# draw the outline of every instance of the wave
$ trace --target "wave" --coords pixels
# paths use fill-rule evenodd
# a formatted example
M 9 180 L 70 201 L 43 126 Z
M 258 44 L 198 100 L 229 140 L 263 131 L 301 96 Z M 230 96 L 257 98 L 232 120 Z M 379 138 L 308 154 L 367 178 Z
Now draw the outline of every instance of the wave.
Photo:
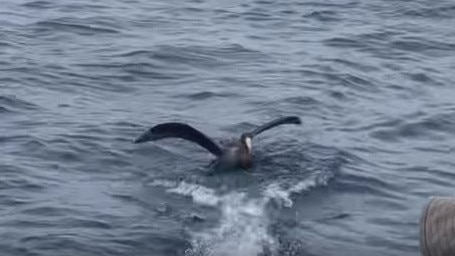
M 34 104 L 16 97 L 17 96 L 14 96 L 0 95 L 0 113 L 8 113 L 25 111 L 38 109 L 38 106 Z
M 27 2 L 23 4 L 22 5 L 22 6 L 35 9 L 49 9 L 53 7 L 53 2 L 49 1 L 45 1 L 40 0 L 36 1 L 33 1 Z
M 174 97 L 181 98 L 186 98 L 190 100 L 206 100 L 212 98 L 230 98 L 230 100 L 235 97 L 238 97 L 239 95 L 235 93 L 227 92 L 221 92 L 205 91 L 201 91 L 201 92 L 182 94 L 177 95 Z
M 108 34 L 117 34 L 121 32 L 116 29 L 104 27 L 99 25 L 88 24 L 84 24 L 78 21 L 69 20 L 61 19 L 63 20 L 56 19 L 58 20 L 40 21 L 35 23 L 36 28 L 51 32 L 59 31 L 66 32 L 72 32 L 82 34 L 97 34 L 101 33 Z
M 331 22 L 335 22 L 341 20 L 337 12 L 333 11 L 321 10 L 323 11 L 313 11 L 310 13 L 303 16 L 305 18 L 309 18 L 314 19 L 320 21 Z
M 410 121 L 405 122 L 401 122 L 392 127 L 388 129 L 381 129 L 371 132 L 370 136 L 377 139 L 385 141 L 394 142 L 405 139 L 425 139 L 429 140 L 442 139 L 441 134 L 454 134 L 455 128 L 454 113 L 446 113 L 444 114 L 440 114 L 425 118 L 414 122 Z
M 431 19 L 452 19 L 455 14 L 455 5 L 451 4 L 447 4 L 449 5 L 438 6 L 426 7 L 421 6 L 417 8 L 412 8 L 401 9 L 401 14 L 408 16 L 415 17 Z

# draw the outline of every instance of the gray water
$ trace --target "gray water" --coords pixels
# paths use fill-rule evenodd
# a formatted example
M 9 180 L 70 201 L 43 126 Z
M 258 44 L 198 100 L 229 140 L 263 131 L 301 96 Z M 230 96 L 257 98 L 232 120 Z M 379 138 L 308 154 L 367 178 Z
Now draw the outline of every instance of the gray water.
M 421 208 L 431 195 L 454 195 L 455 165 L 455 3 L 449 0 L 293 1 L 222 1 L 70 0 L 54 1 L 0 0 L 0 255 L 187 255 L 310 255 L 314 256 L 347 255 L 419 255 L 418 224 Z M 303 121 L 303 126 L 284 126 L 263 134 L 254 141 L 255 165 L 253 170 L 211 174 L 207 166 L 213 158 L 206 151 L 186 141 L 172 140 L 137 145 L 130 143 L 147 128 L 159 123 L 172 121 L 187 122 L 216 139 L 234 138 L 260 124 L 282 115 L 299 115 Z

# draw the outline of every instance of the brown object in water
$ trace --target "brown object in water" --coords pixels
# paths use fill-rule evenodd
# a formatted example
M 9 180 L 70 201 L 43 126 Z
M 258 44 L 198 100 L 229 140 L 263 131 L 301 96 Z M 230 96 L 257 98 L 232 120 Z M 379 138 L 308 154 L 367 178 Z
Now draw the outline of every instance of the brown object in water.
M 432 197 L 423 210 L 420 222 L 420 247 L 423 256 L 455 256 L 455 197 Z

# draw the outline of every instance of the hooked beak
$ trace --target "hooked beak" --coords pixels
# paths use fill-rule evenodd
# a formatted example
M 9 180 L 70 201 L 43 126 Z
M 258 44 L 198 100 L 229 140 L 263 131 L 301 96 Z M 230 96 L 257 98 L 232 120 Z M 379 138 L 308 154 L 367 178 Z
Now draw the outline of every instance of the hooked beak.
M 250 152 L 252 151 L 252 139 L 250 137 L 246 137 L 245 139 L 245 143 L 249 153 Z
M 135 143 L 141 143 L 153 140 L 154 138 L 153 134 L 149 131 L 147 131 L 145 132 L 132 142 Z

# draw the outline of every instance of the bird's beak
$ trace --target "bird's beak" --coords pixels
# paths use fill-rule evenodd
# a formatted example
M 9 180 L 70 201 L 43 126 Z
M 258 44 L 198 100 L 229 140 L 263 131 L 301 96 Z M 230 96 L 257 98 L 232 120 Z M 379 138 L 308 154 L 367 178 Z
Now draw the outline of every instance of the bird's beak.
M 145 132 L 132 142 L 135 143 L 141 143 L 146 142 L 152 140 L 153 140 L 153 136 L 151 132 L 149 131 L 147 131 Z
M 245 139 L 245 143 L 248 150 L 250 153 L 252 150 L 252 139 L 250 137 L 246 137 Z

